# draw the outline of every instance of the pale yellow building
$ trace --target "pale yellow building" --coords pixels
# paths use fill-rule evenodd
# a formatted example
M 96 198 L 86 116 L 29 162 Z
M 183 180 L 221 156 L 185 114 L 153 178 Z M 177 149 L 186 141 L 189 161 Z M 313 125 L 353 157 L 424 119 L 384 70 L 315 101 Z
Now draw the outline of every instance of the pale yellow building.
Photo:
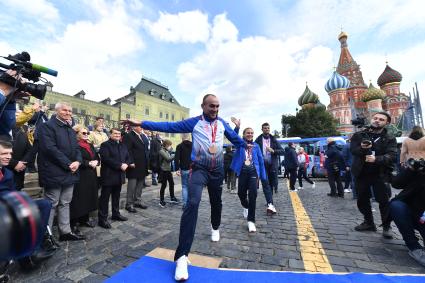
M 132 118 L 143 120 L 158 121 L 179 121 L 189 117 L 189 109 L 183 106 L 181 106 L 169 90 L 168 87 L 157 81 L 149 78 L 143 77 L 136 87 L 131 87 L 129 94 L 116 100 L 115 104 L 111 104 L 111 99 L 107 98 L 100 102 L 85 99 L 85 94 L 83 90 L 72 96 L 56 92 L 49 90 L 46 94 L 44 102 L 49 106 L 50 112 L 54 109 L 54 105 L 60 101 L 71 103 L 76 122 L 85 124 L 86 126 L 93 125 L 96 117 L 100 116 L 104 117 L 107 128 L 115 127 L 119 127 L 119 121 L 122 120 Z M 161 137 L 172 140 L 174 149 L 181 141 L 180 134 L 175 134 L 161 133 Z

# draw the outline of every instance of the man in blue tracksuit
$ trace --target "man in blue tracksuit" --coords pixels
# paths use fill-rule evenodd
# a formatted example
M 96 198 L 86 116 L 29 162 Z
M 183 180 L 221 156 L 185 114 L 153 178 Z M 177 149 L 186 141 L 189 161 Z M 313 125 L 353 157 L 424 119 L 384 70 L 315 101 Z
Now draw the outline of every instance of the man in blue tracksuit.
M 176 265 L 175 280 L 179 281 L 188 279 L 188 275 L 187 266 L 188 262 L 187 257 L 192 244 L 195 232 L 198 214 L 198 210 L 203 187 L 207 186 L 210 199 L 211 209 L 211 240 L 215 242 L 219 241 L 219 228 L 221 220 L 222 200 L 221 202 L 222 187 L 224 175 L 223 154 L 223 147 L 224 135 L 231 142 L 237 146 L 242 147 L 247 147 L 246 143 L 234 132 L 224 120 L 218 117 L 219 101 L 215 95 L 211 94 L 205 95 L 201 106 L 203 111 L 202 115 L 177 122 L 159 122 L 127 120 L 130 125 L 141 125 L 143 129 L 173 133 L 192 133 L 192 150 L 191 157 L 192 163 L 191 174 L 189 184 L 189 190 L 188 203 L 183 212 L 180 225 L 179 244 L 175 254 Z

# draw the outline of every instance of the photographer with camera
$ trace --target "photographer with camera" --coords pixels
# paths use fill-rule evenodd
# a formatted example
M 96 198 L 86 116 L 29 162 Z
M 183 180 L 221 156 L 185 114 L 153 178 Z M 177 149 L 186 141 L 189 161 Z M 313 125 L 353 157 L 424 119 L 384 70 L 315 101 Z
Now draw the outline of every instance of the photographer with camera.
M 424 242 L 425 242 L 425 227 L 424 220 L 420 217 L 424 215 L 425 207 L 425 163 L 424 159 L 416 159 L 410 158 L 405 163 L 406 169 L 392 179 L 392 186 L 397 189 L 402 189 L 402 191 L 391 200 L 390 207 L 390 216 L 398 228 L 409 251 L 409 255 L 420 264 L 425 266 L 425 251 L 423 246 L 421 246 L 415 234 L 415 229 L 419 232 Z
M 372 187 L 376 201 L 379 203 L 379 208 L 381 216 L 383 229 L 383 236 L 386 238 L 392 238 L 392 233 L 390 225 L 390 221 L 385 221 L 388 219 L 390 191 L 388 183 L 390 178 L 397 152 L 397 143 L 395 137 L 389 135 L 385 128 L 391 121 L 391 116 L 385 112 L 377 112 L 372 116 L 371 125 L 363 130 L 355 133 L 351 139 L 350 149 L 353 156 L 352 167 L 352 173 L 355 178 L 355 182 L 358 196 L 357 203 L 358 208 L 364 217 L 364 222 L 354 228 L 357 231 L 376 231 L 376 227 L 374 222 L 370 200 L 371 196 L 371 192 L 370 187 Z

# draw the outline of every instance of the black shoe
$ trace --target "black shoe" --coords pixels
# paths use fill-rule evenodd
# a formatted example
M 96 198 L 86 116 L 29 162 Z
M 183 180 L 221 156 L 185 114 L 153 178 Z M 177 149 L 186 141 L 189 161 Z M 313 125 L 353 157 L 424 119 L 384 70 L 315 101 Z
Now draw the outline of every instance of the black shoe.
M 111 217 L 112 220 L 121 221 L 127 221 L 128 219 L 129 218 L 125 217 L 120 214 L 116 215 L 115 215 Z
M 59 247 L 59 245 L 58 245 L 53 237 L 47 233 L 44 236 L 43 243 L 42 241 L 41 247 L 43 250 L 48 251 L 54 251 L 58 249 Z
M 81 231 L 79 230 L 77 226 L 72 226 L 71 229 L 72 233 L 73 233 L 80 236 L 81 235 L 82 235 Z
M 87 238 L 83 235 L 78 235 L 72 232 L 70 233 L 61 235 L 59 239 L 59 241 L 75 241 L 84 240 Z
M 382 234 L 384 238 L 389 239 L 393 239 L 393 233 L 391 227 L 385 227 L 383 228 L 383 232 Z
M 106 220 L 99 220 L 98 223 L 99 226 L 105 229 L 111 229 L 111 224 Z
M 171 203 L 175 204 L 179 202 L 177 198 L 175 197 L 171 197 L 170 202 Z
M 136 203 L 134 206 L 141 209 L 146 209 L 149 208 L 145 205 L 141 203 Z
M 354 229 L 357 231 L 377 231 L 376 227 L 377 226 L 373 223 L 364 222 L 359 225 L 357 225 Z
M 337 197 L 337 194 L 328 193 L 327 195 L 331 197 Z
M 164 202 L 162 199 L 159 203 L 159 204 L 163 209 L 166 205 L 165 200 Z
M 125 208 L 128 212 L 133 213 L 137 213 L 137 210 L 132 206 L 126 206 L 126 208 Z
M 338 195 L 338 197 L 343 198 L 344 198 L 344 195 Z
M 89 221 L 80 222 L 80 226 L 91 228 L 94 228 L 95 227 L 95 223 L 92 222 L 94 221 L 87 220 Z

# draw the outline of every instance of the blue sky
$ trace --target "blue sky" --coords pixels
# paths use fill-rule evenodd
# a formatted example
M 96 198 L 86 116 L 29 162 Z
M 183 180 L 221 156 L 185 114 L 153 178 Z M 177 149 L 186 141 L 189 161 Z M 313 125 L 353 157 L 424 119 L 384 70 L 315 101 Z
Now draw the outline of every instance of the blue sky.
M 349 35 L 348 42 L 351 53 L 361 66 L 365 82 L 371 80 L 374 84 L 385 67 L 385 61 L 404 76 L 400 89 L 407 94 L 417 80 L 424 104 L 425 101 L 425 55 L 425 18 L 421 14 L 425 7 L 425 2 L 418 0 L 407 1 L 389 0 L 384 2 L 372 0 L 346 1 L 309 0 L 291 1 L 264 1 L 148 0 L 114 1 L 98 0 L 92 1 L 0 0 L 0 54 L 5 55 L 25 50 L 31 53 L 33 62 L 59 70 L 58 78 L 47 77 L 53 81 L 55 91 L 72 94 L 84 89 L 89 99 L 101 100 L 106 97 L 117 98 L 128 93 L 130 86 L 136 85 L 142 76 L 153 78 L 167 85 L 180 103 L 191 109 L 191 115 L 200 113 L 200 99 L 205 92 L 214 92 L 222 99 L 221 115 L 227 119 L 233 115 L 242 118 L 242 127 L 251 126 L 258 130 L 262 122 L 269 121 L 274 129 L 280 130 L 280 118 L 283 113 L 295 113 L 298 98 L 304 90 L 306 82 L 327 106 L 329 99 L 323 87 L 339 58 L 340 46 L 337 37 L 342 27 Z

